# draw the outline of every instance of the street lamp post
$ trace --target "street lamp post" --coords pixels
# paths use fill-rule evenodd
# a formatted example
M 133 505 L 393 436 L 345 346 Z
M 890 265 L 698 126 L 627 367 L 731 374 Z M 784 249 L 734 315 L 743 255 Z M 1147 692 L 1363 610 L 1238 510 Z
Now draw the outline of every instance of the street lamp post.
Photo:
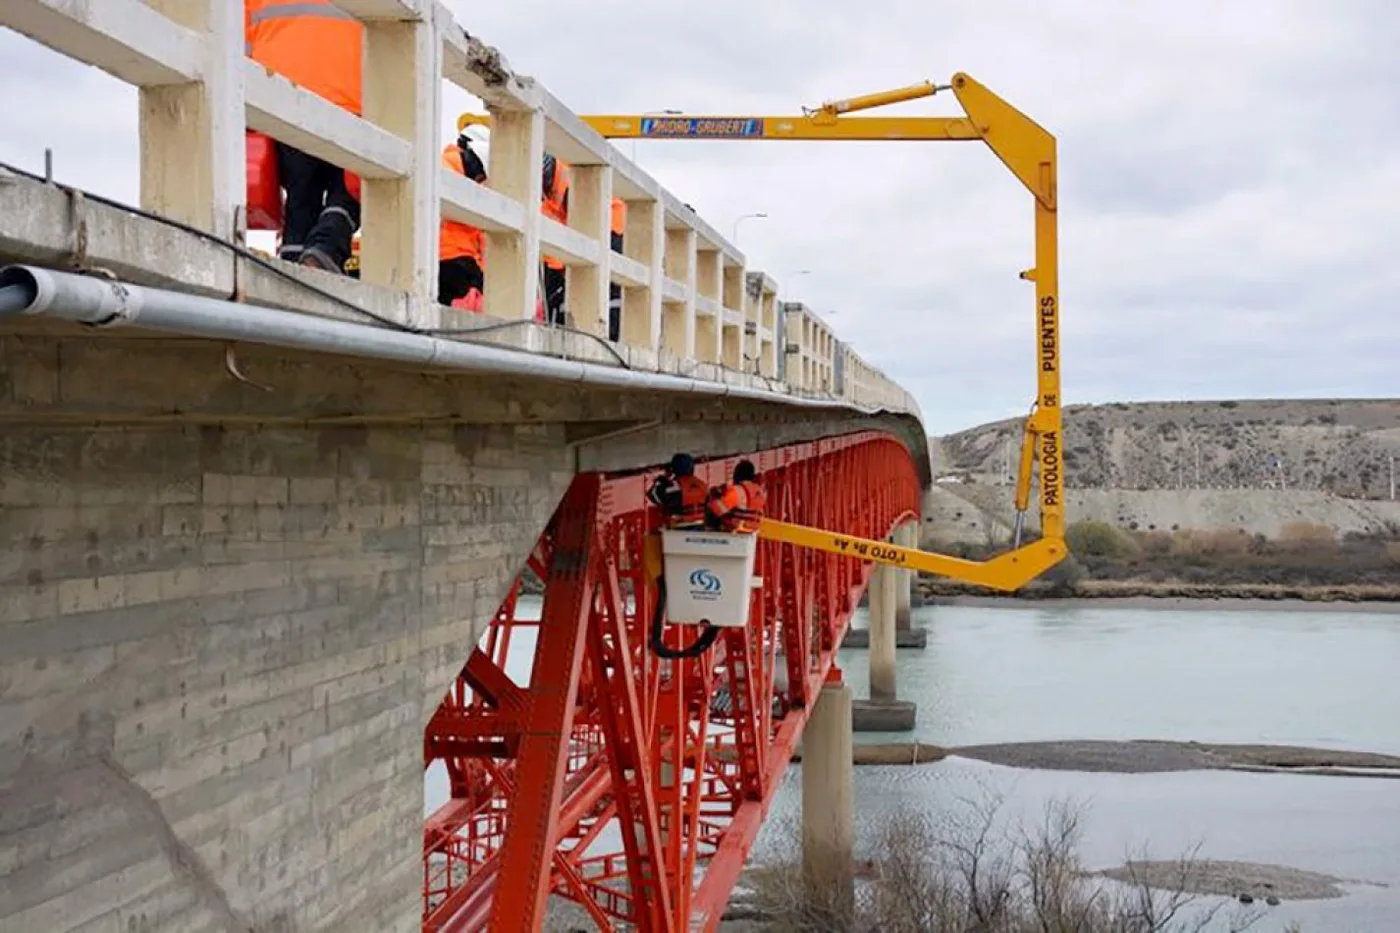
M 680 115 L 682 111 L 675 109 L 663 109 L 643 112 L 642 116 L 667 115 Z M 631 144 L 631 160 L 635 165 L 637 150 L 637 138 L 633 137 Z M 640 133 L 640 124 L 638 130 Z
M 790 296 L 794 290 L 791 285 L 791 281 L 797 277 L 811 274 L 811 270 L 807 269 L 802 269 L 789 274 L 781 284 Z
M 732 229 L 731 242 L 737 245 L 738 233 L 741 222 L 747 219 L 766 219 L 768 215 L 762 212 L 755 212 L 742 215 L 735 219 Z

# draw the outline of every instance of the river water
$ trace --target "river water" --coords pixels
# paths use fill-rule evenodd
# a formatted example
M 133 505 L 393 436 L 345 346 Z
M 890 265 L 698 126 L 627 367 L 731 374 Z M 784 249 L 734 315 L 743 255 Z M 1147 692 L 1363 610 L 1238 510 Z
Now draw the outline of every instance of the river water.
M 1400 611 L 1367 613 L 1278 610 L 1069 608 L 1048 605 L 1024 608 L 928 607 L 914 610 L 914 621 L 928 631 L 927 649 L 898 651 L 898 694 L 919 706 L 914 738 L 943 746 L 1076 739 L 1164 739 L 1301 745 L 1400 754 Z M 856 768 L 857 845 L 868 853 L 883 823 L 907 807 L 936 812 L 991 792 L 1003 796 L 1007 814 L 1035 819 L 1049 800 L 1068 797 L 1086 806 L 1082 857 L 1089 868 L 1114 867 L 1131 857 L 1175 858 L 1198 844 L 1197 857 L 1270 863 L 1385 885 L 1347 885 L 1341 899 L 1287 902 L 1269 910 L 1253 930 L 1280 930 L 1295 920 L 1307 931 L 1400 931 L 1400 780 L 1249 773 L 1102 774 L 1014 769 L 954 757 L 930 765 Z M 790 768 L 754 851 L 760 859 L 790 848 L 792 828 L 800 811 L 800 770 Z M 839 661 L 857 696 L 867 695 L 867 651 L 844 650 Z M 910 735 L 857 734 L 856 741 L 909 740 Z
M 929 631 L 926 650 L 900 650 L 897 663 L 899 696 L 919 704 L 915 739 L 944 746 L 1077 739 L 1158 739 L 1291 744 L 1400 754 L 1400 611 L 1342 612 L 1279 610 L 1079 608 L 1048 605 L 1006 608 L 927 607 L 914 610 L 915 623 Z M 1049 800 L 1068 797 L 1086 807 L 1081 856 L 1090 869 L 1121 865 L 1127 857 L 1173 858 L 1198 845 L 1198 857 L 1279 864 L 1357 880 L 1340 899 L 1286 902 L 1270 910 L 1254 930 L 1279 930 L 1296 919 L 1306 931 L 1400 931 L 1400 779 L 1210 772 L 1120 775 L 1014 769 L 954 757 L 929 765 L 856 768 L 857 854 L 870 854 L 882 826 L 908 807 L 936 815 L 991 792 L 1004 797 L 1003 813 L 1035 819 Z M 759 860 L 791 854 L 800 802 L 800 765 L 789 767 L 753 853 Z M 866 695 L 867 652 L 845 649 L 839 661 L 857 696 Z M 428 809 L 440 804 L 447 790 L 440 774 L 428 773 Z M 511 660 L 511 676 L 525 680 L 529 654 Z M 856 741 L 911 740 L 903 735 L 858 734 Z

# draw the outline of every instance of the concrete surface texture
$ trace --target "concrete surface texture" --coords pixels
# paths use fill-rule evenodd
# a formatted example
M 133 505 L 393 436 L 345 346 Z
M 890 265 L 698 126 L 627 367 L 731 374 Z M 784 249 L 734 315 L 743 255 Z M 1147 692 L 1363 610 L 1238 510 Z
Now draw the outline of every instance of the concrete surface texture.
M 122 429 L 9 426 L 0 442 L 3 572 L 0 578 L 4 700 L 0 744 L 0 848 L 11 860 L 0 892 L 0 926 L 17 930 L 63 930 L 97 919 L 175 929 L 227 929 L 332 928 L 353 920 L 378 929 L 415 929 L 419 910 L 423 726 L 462 662 L 477 625 L 493 611 L 572 474 L 557 428 L 242 427 L 157 425 Z

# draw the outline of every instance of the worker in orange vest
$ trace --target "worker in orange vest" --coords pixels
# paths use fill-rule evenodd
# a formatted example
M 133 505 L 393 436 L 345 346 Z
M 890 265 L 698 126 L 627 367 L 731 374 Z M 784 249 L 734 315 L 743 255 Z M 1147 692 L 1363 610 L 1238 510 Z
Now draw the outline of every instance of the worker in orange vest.
M 543 166 L 543 188 L 541 206 L 541 213 L 562 224 L 568 225 L 569 168 L 567 163 L 550 154 L 545 154 Z M 544 302 L 548 324 L 564 324 L 565 274 L 565 264 L 561 259 L 543 254 Z
M 611 249 L 622 255 L 627 211 L 625 203 L 619 198 L 613 197 L 611 205 Z M 616 342 L 620 337 L 620 321 L 622 302 L 622 289 L 617 283 L 610 283 L 609 298 L 609 339 Z
M 266 68 L 358 116 L 362 114 L 362 23 L 327 0 L 245 0 L 245 48 L 248 56 Z M 340 273 L 351 253 L 351 240 L 360 223 L 360 203 L 348 189 L 344 170 L 278 141 L 276 145 L 279 177 L 286 196 L 280 255 L 282 259 Z
M 713 491 L 708 500 L 706 512 L 707 525 L 718 530 L 735 533 L 756 533 L 766 508 L 766 493 L 757 480 L 757 472 L 753 463 L 746 459 L 740 461 L 735 468 L 732 482 Z
M 655 479 L 647 491 L 647 499 L 661 509 L 665 518 L 666 527 L 674 529 L 701 529 L 705 527 L 707 502 L 709 490 L 704 482 L 694 475 L 695 465 L 693 457 L 684 453 L 675 453 L 666 471 Z
M 484 235 L 480 229 L 470 225 L 444 219 L 440 225 L 439 246 L 439 304 L 480 311 L 484 286 Z M 485 167 L 481 159 L 471 147 L 469 138 L 463 133 L 456 142 L 445 147 L 442 154 L 442 162 L 447 168 L 480 184 L 486 181 Z

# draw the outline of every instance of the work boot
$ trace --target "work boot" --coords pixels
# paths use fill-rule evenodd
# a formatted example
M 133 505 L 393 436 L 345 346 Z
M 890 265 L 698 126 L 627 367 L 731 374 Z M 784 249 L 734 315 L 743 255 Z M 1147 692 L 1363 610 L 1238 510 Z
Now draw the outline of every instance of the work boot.
M 337 266 L 333 258 L 317 247 L 306 247 L 302 253 L 298 264 L 337 274 L 343 273 L 343 269 Z

